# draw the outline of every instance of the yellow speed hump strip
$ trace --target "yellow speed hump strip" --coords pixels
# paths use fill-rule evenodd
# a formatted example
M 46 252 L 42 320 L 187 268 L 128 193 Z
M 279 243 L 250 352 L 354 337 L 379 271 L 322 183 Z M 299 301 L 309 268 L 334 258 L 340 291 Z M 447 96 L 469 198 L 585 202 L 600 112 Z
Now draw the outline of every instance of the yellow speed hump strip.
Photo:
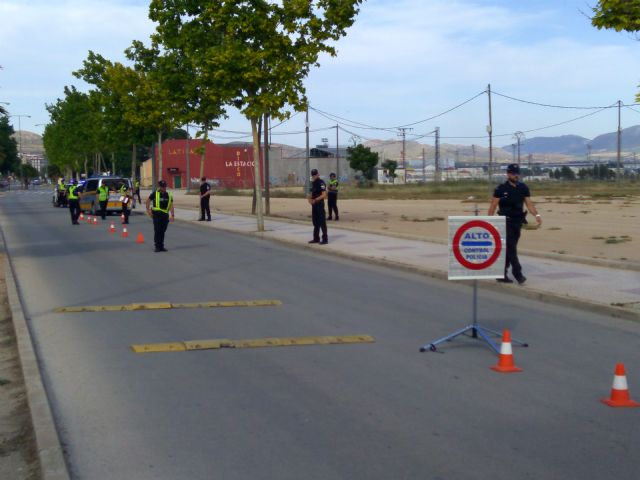
M 150 310 L 173 309 L 206 308 L 241 307 L 279 306 L 283 303 L 278 300 L 243 300 L 241 301 L 216 301 L 188 303 L 171 303 L 167 302 L 145 303 L 139 303 L 123 305 L 88 306 L 66 307 L 62 307 L 54 309 L 54 313 L 71 313 L 94 312 L 109 312 Z
M 171 352 L 231 348 L 249 348 L 272 347 L 297 346 L 343 344 L 370 343 L 375 343 L 375 339 L 372 336 L 364 334 L 356 334 L 358 335 L 335 336 L 282 337 L 278 337 L 258 339 L 242 339 L 236 340 L 224 339 L 198 340 L 166 343 L 148 344 L 137 344 L 131 345 L 131 349 L 136 353 Z

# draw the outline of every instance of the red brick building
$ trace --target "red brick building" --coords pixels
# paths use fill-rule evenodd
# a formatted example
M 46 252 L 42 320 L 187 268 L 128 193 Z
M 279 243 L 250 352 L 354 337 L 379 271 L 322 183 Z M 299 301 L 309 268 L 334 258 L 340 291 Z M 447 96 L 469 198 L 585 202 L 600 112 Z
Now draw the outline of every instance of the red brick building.
M 222 188 L 252 188 L 254 183 L 254 172 L 253 147 L 249 144 L 230 144 L 220 145 L 208 142 L 205 149 L 205 156 L 203 174 L 216 185 Z M 168 182 L 168 186 L 173 189 L 186 188 L 187 184 L 187 140 L 168 140 L 162 143 L 162 178 Z M 201 155 L 198 151 L 203 143 L 197 139 L 189 139 L 189 154 L 190 174 L 192 185 L 198 185 L 200 180 Z M 143 185 L 151 185 L 151 159 L 142 164 L 141 173 L 141 181 Z M 159 168 L 158 153 L 156 148 L 156 167 Z M 264 174 L 262 182 L 264 186 Z

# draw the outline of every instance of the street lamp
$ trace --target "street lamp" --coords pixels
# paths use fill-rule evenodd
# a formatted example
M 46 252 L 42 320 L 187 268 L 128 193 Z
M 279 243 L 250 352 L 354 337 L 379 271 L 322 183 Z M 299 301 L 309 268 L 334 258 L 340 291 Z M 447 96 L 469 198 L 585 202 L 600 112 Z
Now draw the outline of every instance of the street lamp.
M 22 134 L 21 125 L 21 119 L 22 117 L 31 118 L 31 116 L 30 115 L 26 115 L 20 114 L 22 115 L 13 114 L 15 115 L 9 115 L 9 117 L 17 117 L 19 122 L 19 156 L 22 164 L 23 163 L 22 148 L 22 143 L 21 132 Z

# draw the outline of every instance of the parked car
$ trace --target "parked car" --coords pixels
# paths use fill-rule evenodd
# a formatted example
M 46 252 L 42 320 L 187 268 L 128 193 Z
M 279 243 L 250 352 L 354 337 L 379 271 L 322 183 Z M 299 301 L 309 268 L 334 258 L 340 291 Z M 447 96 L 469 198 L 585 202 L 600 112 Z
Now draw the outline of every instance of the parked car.
M 107 214 L 120 213 L 122 210 L 122 196 L 120 192 L 121 185 L 126 185 L 130 193 L 133 193 L 132 186 L 130 179 L 121 177 L 110 176 L 108 177 L 97 177 L 87 179 L 80 190 L 80 210 L 95 215 L 100 212 L 100 206 L 98 196 L 98 188 L 105 183 L 109 188 L 109 197 L 107 205 Z M 136 208 L 135 199 L 130 208 Z

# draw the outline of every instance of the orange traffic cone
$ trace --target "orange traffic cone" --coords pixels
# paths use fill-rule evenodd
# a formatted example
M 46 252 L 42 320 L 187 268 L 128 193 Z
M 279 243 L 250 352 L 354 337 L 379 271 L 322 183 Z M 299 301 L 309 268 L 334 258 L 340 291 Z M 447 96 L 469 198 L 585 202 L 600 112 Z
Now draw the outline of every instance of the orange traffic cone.
M 141 244 L 145 243 L 144 242 L 144 238 L 142 233 L 140 232 L 139 231 L 137 238 L 136 243 Z
M 128 232 L 126 227 L 123 227 L 122 236 L 124 238 L 128 238 Z
M 511 341 L 511 336 L 509 330 L 504 329 L 503 333 L 498 364 L 490 368 L 493 370 L 502 373 L 511 373 L 520 372 L 523 370 L 514 365 Z
M 97 217 L 94 216 L 93 219 L 93 225 L 97 225 L 98 221 L 97 223 Z
M 115 227 L 113 222 L 111 222 L 109 230 L 110 233 L 115 233 Z
M 616 365 L 613 383 L 611 391 L 610 398 L 606 399 L 602 399 L 602 402 L 611 407 L 640 407 L 640 403 L 635 401 L 630 398 L 624 366 L 621 362 Z
M 79 220 L 84 220 L 84 216 L 83 212 L 80 212 Z
M 86 218 L 87 223 L 91 223 L 91 217 L 89 214 Z

